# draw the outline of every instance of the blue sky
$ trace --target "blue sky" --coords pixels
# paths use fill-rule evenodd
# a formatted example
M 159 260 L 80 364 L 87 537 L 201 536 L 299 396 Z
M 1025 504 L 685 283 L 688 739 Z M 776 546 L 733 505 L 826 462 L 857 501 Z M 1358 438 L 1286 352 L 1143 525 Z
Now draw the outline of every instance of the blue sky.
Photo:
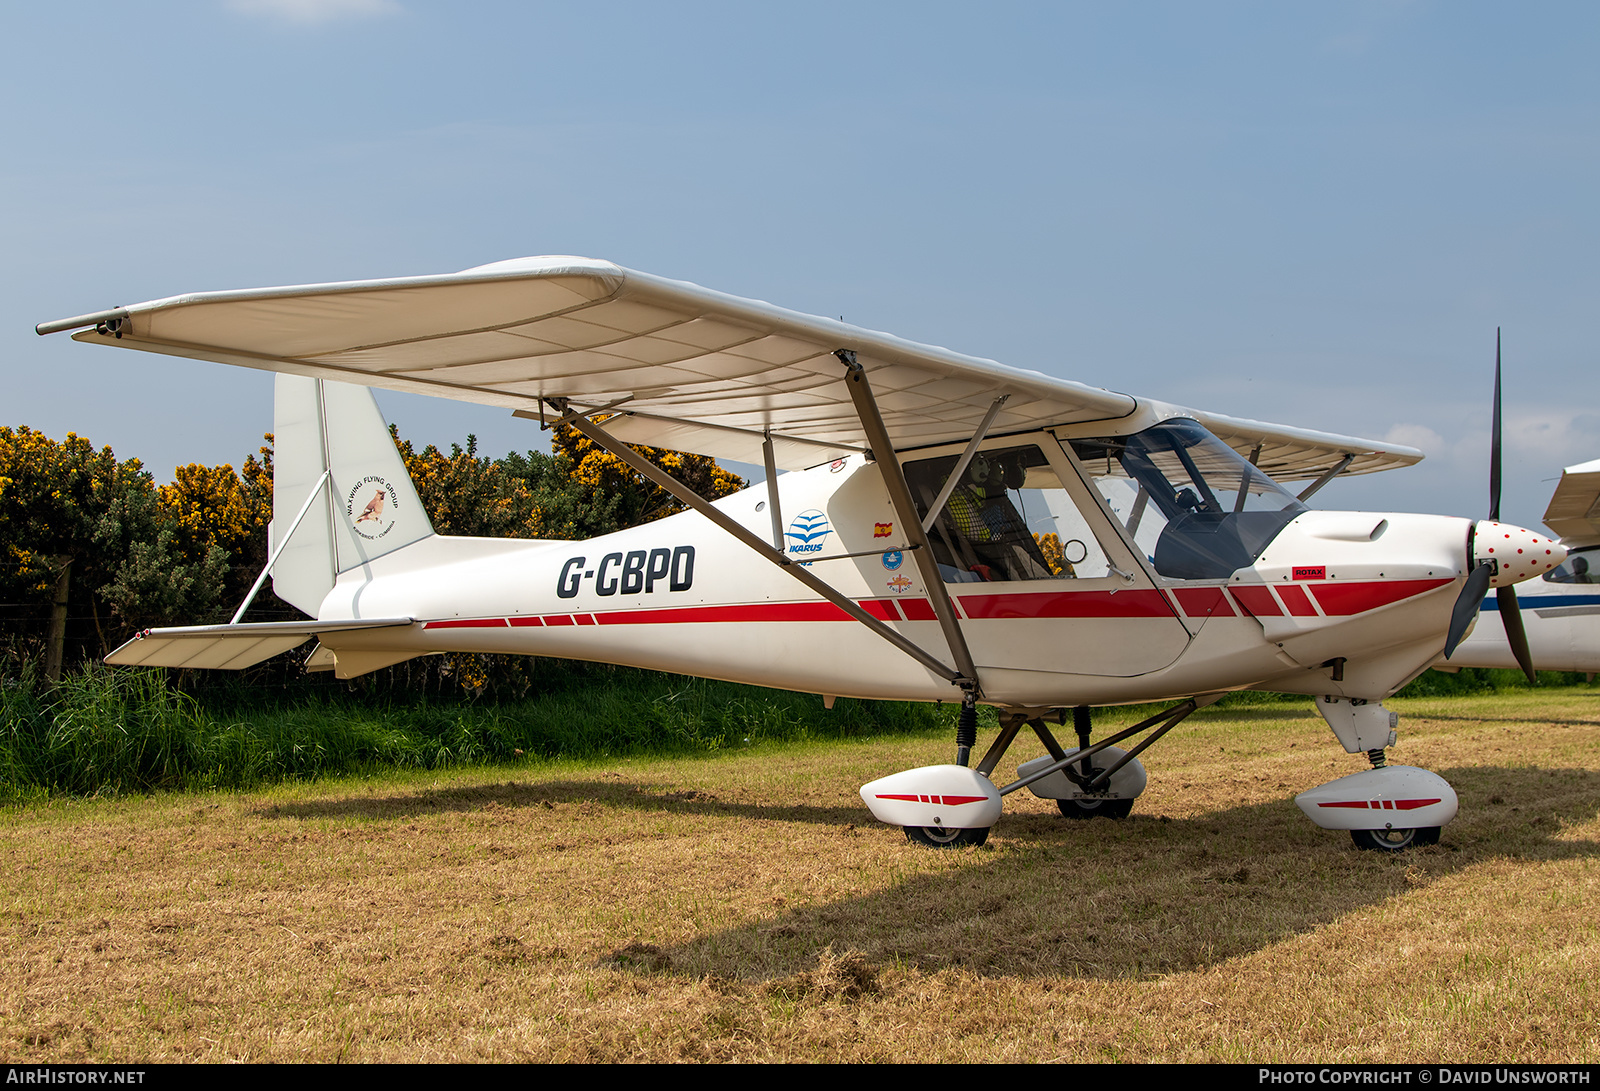
M 163 5 L 8 5 L 3 19 L 0 302 L 0 423 L 82 434 L 167 476 L 178 461 L 240 462 L 271 424 L 270 377 L 229 368 L 105 350 L 32 334 L 34 322 L 183 291 L 441 272 L 530 253 L 579 253 L 1081 381 L 1244 416 L 1413 443 L 1429 454 L 1422 467 L 1329 485 L 1321 505 L 1483 515 L 1495 326 L 1506 328 L 1507 518 L 1536 526 L 1560 466 L 1600 456 L 1600 406 L 1593 394 L 1600 271 L 1600 6 L 1574 3 L 1122 4 L 440 4 L 409 0 L 197 0 Z M 538 444 L 537 434 L 502 411 L 382 394 L 381 405 L 411 439 L 447 443 L 474 431 L 489 454 Z

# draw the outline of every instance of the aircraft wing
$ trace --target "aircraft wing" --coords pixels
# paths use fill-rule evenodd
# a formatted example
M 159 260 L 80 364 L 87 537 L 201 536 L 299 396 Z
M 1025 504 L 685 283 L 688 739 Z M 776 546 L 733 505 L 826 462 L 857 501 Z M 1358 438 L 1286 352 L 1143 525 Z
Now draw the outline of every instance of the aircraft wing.
M 233 669 L 243 669 L 301 645 L 315 635 L 358 629 L 412 625 L 412 618 L 334 621 L 302 621 L 160 628 L 143 631 L 108 655 L 105 662 L 116 665 Z
M 39 325 L 40 334 L 90 326 L 73 335 L 80 340 L 500 406 L 539 417 L 545 398 L 562 397 L 584 410 L 620 403 L 605 427 L 620 440 L 760 463 L 763 433 L 771 430 L 777 465 L 788 470 L 810 466 L 867 446 L 833 351 L 853 349 L 866 371 L 897 450 L 967 440 L 1000 393 L 1010 397 L 989 431 L 994 435 L 1126 417 L 1140 406 L 1136 398 L 586 258 L 558 256 L 517 259 L 444 275 L 182 295 Z M 1289 478 L 1315 476 L 1356 452 L 1347 473 L 1364 473 L 1414 463 L 1423 456 L 1413 448 L 1206 415 L 1203 420 L 1225 424 L 1223 437 L 1247 454 L 1261 444 L 1259 466 Z
M 1565 468 L 1544 516 L 1544 522 L 1569 547 L 1600 544 L 1600 459 Z

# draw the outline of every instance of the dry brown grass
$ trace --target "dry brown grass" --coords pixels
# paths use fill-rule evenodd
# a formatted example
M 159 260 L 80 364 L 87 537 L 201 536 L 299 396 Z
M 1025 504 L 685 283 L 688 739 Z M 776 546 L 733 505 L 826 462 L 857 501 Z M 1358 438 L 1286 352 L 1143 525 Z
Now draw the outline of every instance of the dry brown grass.
M 1 815 L 0 1048 L 15 1061 L 848 1060 L 1596 1061 L 1599 1057 L 1600 696 L 1567 691 L 1404 703 L 1399 761 L 1437 768 L 1458 787 L 1464 807 L 1440 846 L 1391 857 L 1354 851 L 1345 835 L 1313 828 L 1289 801 L 1294 792 L 1358 768 L 1309 709 L 1221 710 L 1197 717 L 1150 752 L 1151 787 L 1130 821 L 1065 822 L 1044 802 L 1013 797 L 988 847 L 941 852 L 916 847 L 866 815 L 855 787 L 892 769 L 947 760 L 948 739 L 764 748 L 751 755 L 334 782 L 243 793 L 59 803 Z

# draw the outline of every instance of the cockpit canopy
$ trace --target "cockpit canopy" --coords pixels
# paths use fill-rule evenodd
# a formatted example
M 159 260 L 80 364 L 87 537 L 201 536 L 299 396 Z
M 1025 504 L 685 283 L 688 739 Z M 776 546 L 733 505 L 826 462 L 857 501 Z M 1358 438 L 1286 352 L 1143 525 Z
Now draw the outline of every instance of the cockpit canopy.
M 1254 561 L 1281 529 L 1307 508 L 1299 500 L 1192 419 L 1174 419 L 1133 435 L 1071 441 L 1072 448 L 1134 541 L 1148 554 L 1158 574 L 1175 579 L 1224 579 Z

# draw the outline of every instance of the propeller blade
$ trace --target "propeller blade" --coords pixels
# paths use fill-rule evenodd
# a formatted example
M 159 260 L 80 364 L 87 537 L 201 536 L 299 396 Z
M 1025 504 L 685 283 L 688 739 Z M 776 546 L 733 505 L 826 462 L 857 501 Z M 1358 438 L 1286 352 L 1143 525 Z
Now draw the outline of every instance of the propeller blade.
M 1502 442 L 1501 374 L 1500 330 L 1497 326 L 1496 365 L 1492 417 L 1490 483 L 1490 505 L 1489 520 L 1500 521 L 1501 492 Z
M 1535 681 L 1535 673 L 1517 598 L 1514 587 L 1507 585 L 1496 590 L 1497 603 L 1508 643 L 1517 662 L 1532 685 Z
M 1447 659 L 1451 656 L 1480 609 L 1492 576 L 1492 565 L 1485 563 L 1475 567 L 1469 576 L 1453 608 L 1444 654 Z M 1517 621 L 1520 628 L 1520 614 Z

